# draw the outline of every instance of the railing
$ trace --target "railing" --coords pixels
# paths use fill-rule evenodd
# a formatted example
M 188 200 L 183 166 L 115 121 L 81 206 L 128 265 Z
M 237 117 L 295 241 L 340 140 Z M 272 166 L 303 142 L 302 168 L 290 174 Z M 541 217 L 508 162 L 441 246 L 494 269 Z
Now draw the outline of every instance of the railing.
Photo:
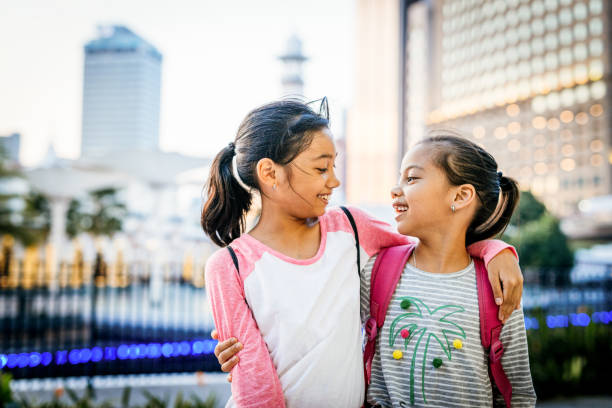
M 11 242 L 5 239 L 0 255 L 0 368 L 10 371 L 15 378 L 60 377 L 86 375 L 192 371 L 213 371 L 219 368 L 212 352 L 216 343 L 208 336 L 213 325 L 204 287 L 204 261 L 195 263 L 188 257 L 181 262 L 167 262 L 159 265 L 151 261 L 124 262 L 120 252 L 109 265 L 99 253 L 94 262 L 85 262 L 77 249 L 72 262 L 61 262 L 57 268 L 45 260 L 45 250 L 34 248 L 26 249 L 21 260 L 13 255 Z

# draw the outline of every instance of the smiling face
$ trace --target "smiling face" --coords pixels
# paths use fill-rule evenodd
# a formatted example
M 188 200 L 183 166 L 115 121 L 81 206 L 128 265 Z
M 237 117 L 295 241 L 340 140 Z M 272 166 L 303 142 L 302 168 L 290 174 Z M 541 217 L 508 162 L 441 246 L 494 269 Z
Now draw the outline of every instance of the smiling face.
M 400 175 L 398 183 L 391 191 L 396 218 L 398 232 L 404 235 L 419 237 L 431 231 L 439 232 L 447 226 L 453 213 L 450 208 L 455 192 L 443 171 L 431 161 L 431 148 L 420 143 L 408 151 L 401 164 Z
M 277 194 L 273 194 L 275 200 L 285 208 L 292 215 L 298 218 L 311 218 L 323 215 L 328 204 L 333 190 L 339 186 L 340 182 L 336 177 L 334 170 L 334 165 L 336 157 L 336 151 L 329 128 L 324 128 L 314 132 L 310 146 L 287 165 L 282 168 Z

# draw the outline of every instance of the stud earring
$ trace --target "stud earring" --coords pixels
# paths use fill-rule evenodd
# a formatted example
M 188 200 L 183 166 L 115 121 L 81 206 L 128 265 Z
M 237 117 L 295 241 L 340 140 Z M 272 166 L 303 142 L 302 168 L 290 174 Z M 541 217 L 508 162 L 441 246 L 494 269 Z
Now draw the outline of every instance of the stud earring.
M 274 186 L 272 187 L 273 191 L 276 191 L 277 187 L 276 183 L 272 185 Z
M 455 213 L 456 209 L 454 204 L 452 205 L 451 206 L 451 210 L 454 214 Z

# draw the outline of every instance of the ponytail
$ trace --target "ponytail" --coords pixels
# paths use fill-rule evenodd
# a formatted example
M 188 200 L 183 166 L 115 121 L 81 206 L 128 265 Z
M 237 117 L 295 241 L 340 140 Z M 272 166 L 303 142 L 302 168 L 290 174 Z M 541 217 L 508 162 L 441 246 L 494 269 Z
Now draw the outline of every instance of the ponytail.
M 520 196 L 520 192 L 518 184 L 514 179 L 504 176 L 499 171 L 499 186 L 500 194 L 499 201 L 492 215 L 483 223 L 477 226 L 473 221 L 468 230 L 466 237 L 466 244 L 468 245 L 482 240 L 491 238 L 503 233 L 508 225 L 515 209 L 518 204 Z M 476 215 L 475 220 L 478 218 Z
M 251 193 L 242 187 L 232 172 L 232 163 L 235 152 L 234 144 L 232 143 L 219 152 L 213 161 L 207 183 L 207 199 L 202 210 L 201 221 L 202 228 L 215 244 L 222 246 L 227 246 L 245 230 L 245 219 L 252 202 Z

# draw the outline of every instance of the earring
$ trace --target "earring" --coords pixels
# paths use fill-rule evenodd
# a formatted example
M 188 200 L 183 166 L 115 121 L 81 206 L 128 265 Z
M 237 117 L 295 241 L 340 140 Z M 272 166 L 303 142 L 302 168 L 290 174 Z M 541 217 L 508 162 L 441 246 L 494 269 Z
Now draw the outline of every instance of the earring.
M 456 209 L 454 204 L 452 205 L 451 206 L 451 210 L 454 214 L 455 213 Z
M 276 183 L 272 185 L 274 186 L 272 187 L 273 191 L 276 191 L 277 187 Z

